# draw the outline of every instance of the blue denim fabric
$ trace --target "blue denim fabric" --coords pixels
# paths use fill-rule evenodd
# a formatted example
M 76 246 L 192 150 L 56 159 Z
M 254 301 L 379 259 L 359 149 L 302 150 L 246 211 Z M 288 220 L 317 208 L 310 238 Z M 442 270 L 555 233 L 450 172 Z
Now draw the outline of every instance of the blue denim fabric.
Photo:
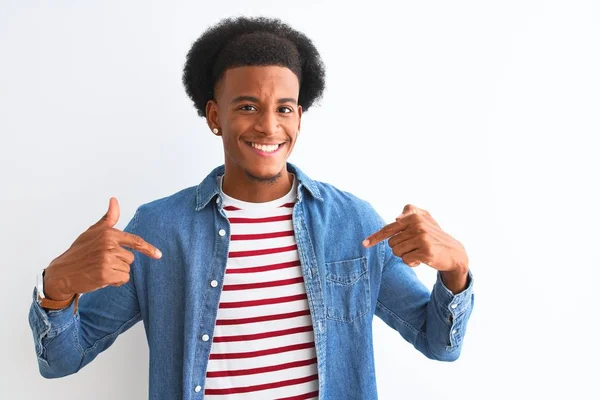
M 149 348 L 149 399 L 202 399 L 205 375 L 228 253 L 230 226 L 222 208 L 216 176 L 224 174 L 223 164 L 213 170 L 200 185 L 184 189 L 170 196 L 141 205 L 124 230 L 138 235 L 162 250 L 163 256 L 157 260 L 136 251 L 129 282 L 119 287 L 110 286 L 81 296 L 77 313 L 73 315 L 73 305 L 65 310 L 45 311 L 35 300 L 37 295 L 35 287 L 29 316 L 40 373 L 47 378 L 56 378 L 75 373 L 112 344 L 118 336 L 139 321 L 143 321 Z M 361 241 L 386 224 L 367 202 L 325 183 L 312 180 L 290 162 L 286 166 L 298 179 L 298 200 L 293 209 L 293 223 L 314 331 L 318 365 L 320 399 L 377 399 L 372 339 L 372 316 L 378 316 L 428 358 L 451 362 L 459 357 L 467 323 L 473 307 L 473 281 L 470 271 L 467 290 L 455 295 L 444 286 L 439 275 L 431 293 L 418 278 L 414 271 L 393 254 L 386 240 L 368 249 L 362 246 Z M 213 279 L 220 283 L 214 288 L 209 284 Z M 221 228 L 227 233 L 223 236 L 216 234 Z

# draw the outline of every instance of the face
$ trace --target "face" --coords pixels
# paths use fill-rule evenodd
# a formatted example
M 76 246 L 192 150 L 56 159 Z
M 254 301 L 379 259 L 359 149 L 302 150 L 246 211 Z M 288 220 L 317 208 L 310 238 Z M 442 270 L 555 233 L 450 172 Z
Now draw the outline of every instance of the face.
M 299 92 L 299 82 L 297 76 L 288 68 L 276 66 L 246 66 L 228 69 L 215 88 L 215 101 L 209 101 L 206 109 L 207 121 L 211 130 L 216 127 L 222 137 L 224 147 L 226 173 L 239 179 L 244 175 L 248 179 L 263 181 L 273 181 L 279 177 L 294 146 L 300 127 L 302 108 L 297 104 Z

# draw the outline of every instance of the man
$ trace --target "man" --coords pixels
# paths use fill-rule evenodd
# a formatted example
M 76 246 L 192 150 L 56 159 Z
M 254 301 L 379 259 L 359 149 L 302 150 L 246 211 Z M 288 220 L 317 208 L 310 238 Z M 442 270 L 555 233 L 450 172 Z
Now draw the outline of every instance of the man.
M 317 49 L 306 36 L 275 19 L 241 18 L 224 20 L 207 30 L 193 45 L 187 57 L 183 80 L 187 93 L 213 133 L 223 139 L 225 164 L 214 169 L 199 185 L 140 206 L 123 232 L 114 228 L 120 215 L 117 200 L 111 198 L 107 214 L 78 237 L 67 251 L 52 261 L 40 276 L 29 315 L 41 375 L 50 379 L 75 373 L 112 344 L 118 335 L 143 319 L 150 351 L 150 399 L 267 399 L 376 399 L 371 321 L 376 314 L 429 358 L 451 362 L 459 356 L 466 326 L 473 305 L 472 280 L 464 247 L 441 229 L 428 212 L 408 204 L 394 223 L 386 224 L 367 202 L 325 183 L 312 180 L 287 160 L 300 133 L 301 117 L 324 92 L 325 71 Z M 422 263 L 440 271 L 431 294 L 410 269 Z

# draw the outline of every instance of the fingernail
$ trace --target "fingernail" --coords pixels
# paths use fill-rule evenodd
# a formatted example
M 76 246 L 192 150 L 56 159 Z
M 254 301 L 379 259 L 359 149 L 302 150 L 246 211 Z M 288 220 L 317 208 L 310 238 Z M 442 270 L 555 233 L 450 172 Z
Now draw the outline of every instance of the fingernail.
M 160 258 L 161 256 L 162 258 L 162 252 L 158 249 L 156 249 L 155 252 L 156 256 Z
M 362 246 L 366 246 L 365 247 L 369 245 L 370 241 L 368 239 L 364 239 L 366 240 L 363 240 L 362 244 L 364 245 Z

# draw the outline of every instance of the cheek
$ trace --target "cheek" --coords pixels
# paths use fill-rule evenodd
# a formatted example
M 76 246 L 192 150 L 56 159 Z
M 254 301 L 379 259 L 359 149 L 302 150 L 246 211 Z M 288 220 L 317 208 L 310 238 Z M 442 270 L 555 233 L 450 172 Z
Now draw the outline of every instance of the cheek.
M 245 125 L 243 116 L 242 118 L 234 113 L 230 113 L 221 117 L 221 125 L 224 131 L 230 132 L 235 134 L 235 133 L 240 131 L 243 127 Z
M 296 118 L 289 118 L 281 122 L 281 123 L 285 130 L 288 135 L 295 139 L 297 135 L 298 129 L 298 119 Z

